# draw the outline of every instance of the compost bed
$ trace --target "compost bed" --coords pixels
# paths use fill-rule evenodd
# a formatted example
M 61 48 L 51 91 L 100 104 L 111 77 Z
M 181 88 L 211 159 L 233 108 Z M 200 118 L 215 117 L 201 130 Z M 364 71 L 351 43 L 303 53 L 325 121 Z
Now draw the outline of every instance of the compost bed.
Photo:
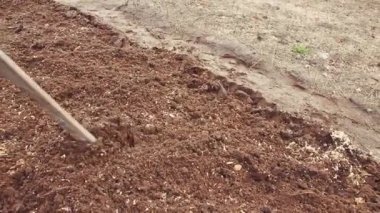
M 378 164 L 344 144 L 320 126 L 288 114 L 277 111 L 275 105 L 266 102 L 260 94 L 211 74 L 186 57 L 158 49 L 142 49 L 118 33 L 89 16 L 51 1 L 14 1 L 2 0 L 0 6 L 0 48 L 4 50 L 65 108 L 99 138 L 99 143 L 91 146 L 73 140 L 47 115 L 19 90 L 4 79 L 0 79 L 0 212 L 105 212 L 148 211 L 259 212 L 363 212 L 380 211 L 380 168 Z

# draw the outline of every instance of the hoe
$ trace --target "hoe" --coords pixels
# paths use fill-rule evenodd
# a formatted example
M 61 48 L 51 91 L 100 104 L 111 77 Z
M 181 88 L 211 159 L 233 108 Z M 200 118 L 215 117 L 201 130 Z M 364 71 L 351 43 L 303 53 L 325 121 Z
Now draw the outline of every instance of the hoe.
M 46 92 L 30 77 L 8 56 L 4 52 L 0 50 L 0 77 L 6 78 L 29 94 L 33 98 L 55 118 L 63 128 L 67 130 L 75 139 L 92 143 L 96 142 L 96 138 L 87 130 L 80 124 L 67 112 Z

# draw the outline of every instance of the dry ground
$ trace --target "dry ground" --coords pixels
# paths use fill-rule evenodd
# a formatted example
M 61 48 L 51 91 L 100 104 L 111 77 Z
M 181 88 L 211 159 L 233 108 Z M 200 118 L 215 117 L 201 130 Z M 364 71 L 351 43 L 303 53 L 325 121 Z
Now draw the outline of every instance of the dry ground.
M 92 17 L 47 0 L 23 1 L 0 1 L 0 48 L 6 52 L 56 99 L 99 138 L 99 143 L 93 147 L 74 141 L 18 89 L 3 79 L 0 80 L 0 212 L 139 212 L 143 211 L 266 212 L 375 212 L 380 210 L 379 164 L 350 148 L 349 140 L 340 132 L 329 132 L 324 127 L 277 110 L 274 104 L 267 102 L 259 93 L 216 76 L 201 67 L 190 58 L 160 49 L 143 49 Z
M 214 72 L 259 91 L 269 100 L 276 103 L 282 110 L 300 113 L 329 125 L 333 128 L 341 129 L 348 133 L 359 147 L 380 157 L 380 110 L 379 25 L 378 21 L 380 5 L 379 1 L 364 0 L 332 1 L 307 1 L 287 0 L 283 1 L 267 0 L 252 1 L 248 0 L 227 1 L 223 0 L 155 0 L 151 1 L 139 0 L 122 1 L 118 0 L 103 1 L 85 0 L 59 0 L 59 1 L 79 8 L 102 19 L 109 24 L 125 33 L 127 37 L 146 47 L 161 47 L 183 53 L 189 53 L 199 59 Z M 303 45 L 306 49 L 299 48 L 301 53 L 296 53 L 295 48 Z
M 305 80 L 314 89 L 332 95 L 340 95 L 348 98 L 354 97 L 372 108 L 380 108 L 380 82 L 379 61 L 380 55 L 379 46 L 380 42 L 378 21 L 380 4 L 378 1 L 361 0 L 337 1 L 306 1 L 288 0 L 284 1 L 268 0 L 251 1 L 247 0 L 230 1 L 220 0 L 175 0 L 155 0 L 151 1 L 137 0 L 122 1 L 114 0 L 99 3 L 95 1 L 83 0 L 60 0 L 58 1 L 89 8 L 94 11 L 103 9 L 125 11 L 125 17 L 134 22 L 153 30 L 161 29 L 166 34 L 183 39 L 189 36 L 214 36 L 226 42 L 236 40 L 251 49 L 254 54 L 277 67 L 279 72 L 291 72 Z M 291 52 L 297 44 L 305 44 L 311 51 L 302 56 Z

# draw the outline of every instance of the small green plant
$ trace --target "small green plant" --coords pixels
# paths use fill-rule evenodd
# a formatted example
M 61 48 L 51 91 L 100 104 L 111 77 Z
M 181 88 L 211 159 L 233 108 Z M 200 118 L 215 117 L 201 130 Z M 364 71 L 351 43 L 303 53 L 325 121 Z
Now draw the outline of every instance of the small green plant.
M 310 48 L 309 48 L 303 44 L 297 44 L 293 46 L 292 50 L 293 52 L 301 55 L 305 55 L 309 53 L 310 52 Z

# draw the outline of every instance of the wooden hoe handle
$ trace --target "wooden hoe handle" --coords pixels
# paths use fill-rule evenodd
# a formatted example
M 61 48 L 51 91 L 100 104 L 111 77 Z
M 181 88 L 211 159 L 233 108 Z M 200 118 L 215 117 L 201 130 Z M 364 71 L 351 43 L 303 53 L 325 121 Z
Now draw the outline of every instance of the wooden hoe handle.
M 57 119 L 60 124 L 75 138 L 79 140 L 91 142 L 96 142 L 96 138 L 80 124 L 67 112 L 46 92 L 31 78 L 9 57 L 2 51 L 0 49 L 0 76 L 2 76 L 9 80 L 17 86 L 23 89 L 29 93 L 33 98 L 53 116 Z

